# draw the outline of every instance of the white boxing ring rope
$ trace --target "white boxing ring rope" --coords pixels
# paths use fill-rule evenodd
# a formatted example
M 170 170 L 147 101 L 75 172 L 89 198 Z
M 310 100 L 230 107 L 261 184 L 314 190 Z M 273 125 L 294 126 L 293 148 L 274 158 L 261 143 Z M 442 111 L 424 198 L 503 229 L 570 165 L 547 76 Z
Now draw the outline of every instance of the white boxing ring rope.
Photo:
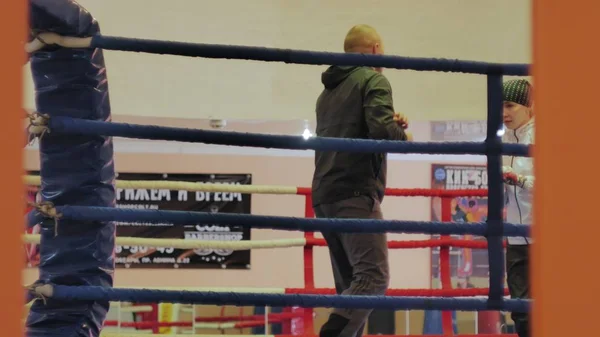
M 148 181 L 120 180 L 116 179 L 116 188 L 125 189 L 149 189 L 178 190 L 194 192 L 225 192 L 251 194 L 273 194 L 296 195 L 298 191 L 298 187 L 292 186 L 262 185 L 233 185 L 213 183 L 199 183 L 179 181 Z M 28 175 L 23 177 L 26 185 L 35 186 L 41 186 L 41 176 Z
M 241 250 L 258 249 L 275 248 L 302 247 L 306 245 L 306 238 L 262 240 L 228 241 L 193 240 L 177 239 L 152 239 L 132 237 L 116 237 L 116 245 L 121 246 L 129 246 L 149 248 L 165 248 L 188 249 L 210 249 Z M 41 236 L 38 234 L 22 234 L 23 242 L 33 244 L 39 244 Z
M 172 239 L 153 239 L 130 237 L 116 237 L 116 245 L 123 246 L 149 247 L 156 248 L 197 249 L 216 249 L 239 250 L 274 248 L 303 247 L 307 243 L 305 238 L 262 240 L 240 241 L 217 241 Z M 258 194 L 287 195 L 297 195 L 298 188 L 294 186 L 256 185 L 241 185 L 210 183 L 199 183 L 180 181 L 142 181 L 116 180 L 115 184 L 118 189 L 146 189 L 169 190 L 182 190 L 192 192 L 212 192 Z M 25 184 L 31 186 L 41 186 L 41 176 L 27 175 L 23 177 Z M 40 234 L 27 234 L 22 236 L 23 243 L 40 244 Z

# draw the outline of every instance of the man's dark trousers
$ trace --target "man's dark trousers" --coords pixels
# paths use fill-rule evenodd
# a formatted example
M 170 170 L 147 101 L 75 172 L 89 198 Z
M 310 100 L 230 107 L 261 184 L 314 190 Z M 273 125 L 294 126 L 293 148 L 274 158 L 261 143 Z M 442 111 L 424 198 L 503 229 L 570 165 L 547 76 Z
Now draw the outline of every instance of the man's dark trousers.
M 387 239 L 387 234 L 323 232 L 324 237 L 328 244 L 337 294 L 346 295 L 383 295 L 389 284 L 389 273 Z M 360 195 L 355 197 L 328 204 L 324 204 L 313 207 L 317 218 L 325 218 L 383 219 L 379 201 L 369 196 Z M 320 332 L 320 337 L 358 337 L 362 336 L 365 323 L 373 309 L 339 309 L 335 308 Z

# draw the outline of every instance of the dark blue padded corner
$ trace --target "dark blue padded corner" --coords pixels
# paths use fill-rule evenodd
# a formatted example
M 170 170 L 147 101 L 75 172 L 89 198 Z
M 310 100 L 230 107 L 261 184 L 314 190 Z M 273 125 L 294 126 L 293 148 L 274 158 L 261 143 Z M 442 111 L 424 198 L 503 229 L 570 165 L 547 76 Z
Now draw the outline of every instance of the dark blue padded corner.
M 29 0 L 29 9 L 30 29 L 34 31 L 46 32 L 51 31 L 62 35 L 83 37 L 98 34 L 100 30 L 97 22 L 89 12 L 75 1 L 69 0 Z
M 113 142 L 109 137 L 81 135 L 75 136 L 46 133 L 40 142 L 41 177 L 42 181 L 42 199 L 58 206 L 69 205 L 114 207 L 115 201 L 113 154 Z M 29 56 L 36 94 L 36 110 L 52 116 L 61 116 L 100 121 L 110 121 L 111 113 L 104 59 L 102 50 L 46 48 Z M 115 228 L 112 222 L 61 220 L 58 225 L 58 234 L 55 238 L 54 220 L 45 220 L 41 233 L 42 241 L 40 255 L 40 282 L 64 285 L 81 285 L 111 287 L 113 283 L 114 260 L 113 256 Z M 48 299 L 47 304 L 37 300 L 32 307 L 27 320 L 27 336 L 98 336 L 109 307 L 108 301 L 90 301 L 74 302 Z M 34 33 L 49 31 L 71 36 L 89 36 L 101 32 L 98 23 L 89 12 L 72 0 L 29 0 L 30 28 Z

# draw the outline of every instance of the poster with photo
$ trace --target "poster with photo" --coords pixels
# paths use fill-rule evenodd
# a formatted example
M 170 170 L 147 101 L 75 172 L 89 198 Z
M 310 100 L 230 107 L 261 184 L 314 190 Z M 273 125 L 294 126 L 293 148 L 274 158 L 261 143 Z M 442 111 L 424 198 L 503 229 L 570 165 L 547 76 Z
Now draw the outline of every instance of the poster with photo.
M 451 247 L 451 277 L 458 283 L 453 286 L 464 288 L 478 286 L 486 287 L 489 270 L 487 250 Z M 488 185 L 486 165 L 466 165 L 432 164 L 431 189 L 487 189 Z M 483 222 L 487 220 L 488 201 L 486 197 L 457 197 L 452 200 L 451 205 L 452 222 Z M 432 221 L 441 221 L 441 198 L 431 198 L 431 215 Z M 439 270 L 439 248 L 432 249 L 431 261 L 433 278 L 438 280 Z M 485 238 L 471 235 L 456 235 L 452 238 L 470 240 L 485 240 Z

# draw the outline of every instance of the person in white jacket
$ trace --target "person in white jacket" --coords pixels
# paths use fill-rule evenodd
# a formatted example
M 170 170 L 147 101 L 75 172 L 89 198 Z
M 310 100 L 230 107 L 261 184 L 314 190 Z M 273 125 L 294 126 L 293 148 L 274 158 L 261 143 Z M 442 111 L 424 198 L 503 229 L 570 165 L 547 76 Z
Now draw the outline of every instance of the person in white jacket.
M 507 222 L 528 225 L 532 224 L 532 208 L 534 181 L 533 158 L 509 156 L 503 156 L 503 177 L 505 185 L 505 201 Z M 503 138 L 503 143 L 534 144 L 534 119 L 532 95 L 532 86 L 526 79 L 508 80 L 503 85 L 503 121 L 506 128 Z M 509 237 L 506 253 L 507 282 L 511 297 L 521 299 L 530 297 L 529 276 L 529 246 L 532 242 L 530 237 Z M 521 313 L 511 313 L 519 337 L 529 337 L 529 315 Z

